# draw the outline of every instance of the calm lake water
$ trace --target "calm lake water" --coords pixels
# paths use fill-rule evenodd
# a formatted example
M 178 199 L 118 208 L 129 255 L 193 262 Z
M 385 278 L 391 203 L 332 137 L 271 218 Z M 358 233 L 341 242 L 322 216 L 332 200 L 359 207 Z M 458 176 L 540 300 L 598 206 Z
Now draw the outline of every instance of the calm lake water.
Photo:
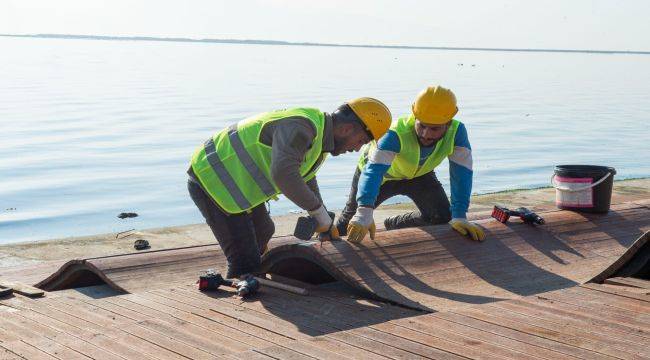
M 648 141 L 650 109 L 650 55 L 622 55 L 381 49 L 148 42 L 0 38 L 0 244 L 202 222 L 201 216 L 187 194 L 185 173 L 192 151 L 214 132 L 255 113 L 292 106 L 314 106 L 330 112 L 347 99 L 362 96 L 378 97 L 389 106 L 395 117 L 407 113 L 416 94 L 427 85 L 440 83 L 456 91 L 461 112 L 456 117 L 467 125 L 474 153 L 474 193 L 548 185 L 554 165 L 573 163 L 615 166 L 618 179 L 650 176 L 650 145 Z M 330 158 L 317 177 L 328 208 L 341 208 L 345 203 L 358 154 Z M 279 214 L 298 209 L 284 198 L 271 204 L 272 213 Z M 448 169 L 446 163 L 436 172 L 448 191 Z M 120 212 L 137 212 L 140 217 L 123 220 L 116 218 Z

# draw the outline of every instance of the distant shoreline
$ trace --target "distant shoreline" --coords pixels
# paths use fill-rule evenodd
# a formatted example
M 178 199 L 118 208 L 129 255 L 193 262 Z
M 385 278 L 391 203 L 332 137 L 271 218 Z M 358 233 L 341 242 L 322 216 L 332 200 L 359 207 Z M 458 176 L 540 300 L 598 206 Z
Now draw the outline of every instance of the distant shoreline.
M 169 37 L 119 36 L 81 35 L 53 34 L 0 34 L 0 37 L 33 38 L 77 40 L 127 41 L 181 42 L 200 43 L 236 44 L 255 45 L 305 46 L 324 47 L 370 48 L 419 50 L 474 51 L 511 52 L 535 52 L 558 53 L 576 53 L 599 54 L 650 55 L 650 51 L 622 50 L 603 50 L 581 49 L 528 49 L 506 48 L 461 47 L 414 46 L 404 45 L 379 45 L 357 44 L 316 43 L 308 42 L 295 42 L 271 40 L 264 40 L 254 39 L 250 40 L 234 39 L 200 39 Z

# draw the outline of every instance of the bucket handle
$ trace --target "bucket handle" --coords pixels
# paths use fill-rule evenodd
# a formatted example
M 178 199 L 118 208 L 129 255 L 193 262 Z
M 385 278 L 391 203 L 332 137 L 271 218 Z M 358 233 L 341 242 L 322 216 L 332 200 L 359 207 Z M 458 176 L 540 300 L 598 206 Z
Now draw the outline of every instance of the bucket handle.
M 594 187 L 598 185 L 607 179 L 613 173 L 609 172 L 607 174 L 597 181 L 585 187 L 573 189 L 561 187 L 558 187 L 555 183 L 555 178 L 556 174 L 553 174 L 551 178 L 551 185 L 556 189 L 561 191 L 572 192 L 577 192 L 587 190 Z

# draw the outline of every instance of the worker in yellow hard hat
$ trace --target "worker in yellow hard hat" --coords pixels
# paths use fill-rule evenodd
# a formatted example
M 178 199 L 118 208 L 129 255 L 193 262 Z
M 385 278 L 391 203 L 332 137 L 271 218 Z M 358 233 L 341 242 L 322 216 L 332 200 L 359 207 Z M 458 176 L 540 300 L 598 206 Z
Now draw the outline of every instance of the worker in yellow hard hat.
M 355 242 L 361 241 L 368 232 L 374 239 L 375 225 L 373 217 L 373 209 L 387 199 L 397 195 L 405 195 L 413 200 L 419 210 L 385 219 L 384 224 L 387 230 L 436 224 L 449 223 L 453 229 L 479 242 L 485 239 L 484 229 L 466 219 L 472 186 L 472 155 L 465 125 L 454 118 L 458 111 L 456 96 L 452 91 L 439 85 L 423 89 L 413 104 L 411 113 L 398 119 L 381 139 L 366 146 L 363 151 L 354 176 L 349 199 L 337 223 L 339 234 L 348 234 L 348 241 Z M 449 158 L 451 203 L 436 176 L 434 170 L 445 158 Z
M 317 222 L 316 232 L 338 238 L 337 232 L 321 198 L 315 175 L 328 154 L 335 156 L 352 151 L 359 151 L 364 144 L 382 137 L 391 125 L 391 113 L 381 101 L 371 98 L 358 98 L 343 104 L 331 114 L 312 108 L 295 108 L 273 111 L 253 116 L 218 132 L 197 148 L 192 157 L 189 171 L 188 187 L 191 197 L 201 212 L 224 252 L 228 262 L 227 278 L 240 277 L 258 272 L 260 264 L 260 256 L 265 250 L 275 228 L 264 204 L 281 193 L 301 208 L 307 211 Z

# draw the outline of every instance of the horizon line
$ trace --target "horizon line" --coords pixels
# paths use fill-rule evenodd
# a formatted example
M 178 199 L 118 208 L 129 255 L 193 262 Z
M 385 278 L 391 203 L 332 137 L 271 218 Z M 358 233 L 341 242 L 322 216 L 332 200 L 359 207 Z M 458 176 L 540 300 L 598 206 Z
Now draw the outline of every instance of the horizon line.
M 87 35 L 61 34 L 0 34 L 0 37 L 41 38 L 75 40 L 129 41 L 183 42 L 200 43 L 219 43 L 232 44 L 255 45 L 303 46 L 326 47 L 372 48 L 419 50 L 475 51 L 513 52 L 587 53 L 594 54 L 623 54 L 650 55 L 650 51 L 628 50 L 608 50 L 574 49 L 514 48 L 467 47 L 429 46 L 398 45 L 343 44 L 308 42 L 295 42 L 276 40 L 250 39 L 225 39 L 207 38 L 199 39 L 176 37 L 125 36 Z

